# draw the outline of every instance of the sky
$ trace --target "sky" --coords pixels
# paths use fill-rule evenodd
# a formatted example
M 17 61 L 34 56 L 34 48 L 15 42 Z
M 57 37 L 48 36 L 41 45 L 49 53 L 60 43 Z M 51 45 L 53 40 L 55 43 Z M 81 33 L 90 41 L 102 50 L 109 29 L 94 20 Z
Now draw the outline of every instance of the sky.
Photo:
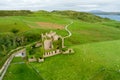
M 84 11 L 99 10 L 110 12 L 120 12 L 119 6 L 120 4 L 120 0 L 0 0 L 0 10 L 35 10 L 33 11 L 38 10 L 45 10 L 49 11 L 56 10 L 69 10 Z

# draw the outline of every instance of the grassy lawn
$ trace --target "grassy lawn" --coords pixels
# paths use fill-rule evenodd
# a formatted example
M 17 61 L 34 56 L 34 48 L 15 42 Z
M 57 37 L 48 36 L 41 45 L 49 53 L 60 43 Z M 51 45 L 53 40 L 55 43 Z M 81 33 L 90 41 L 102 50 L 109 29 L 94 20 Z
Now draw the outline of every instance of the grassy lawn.
M 50 30 L 55 31 L 59 34 L 63 36 L 66 36 L 67 34 L 67 32 L 63 29 L 61 30 L 53 28 L 54 29 L 50 29 L 44 26 L 40 27 L 36 22 L 45 22 L 54 23 L 60 25 L 64 25 L 64 26 L 68 24 L 72 21 L 74 22 L 73 24 L 69 26 L 69 28 L 73 34 L 70 38 L 66 39 L 66 45 L 71 46 L 69 45 L 73 46 L 71 45 L 81 44 L 95 42 L 105 41 L 118 40 L 120 39 L 120 36 L 118 36 L 120 33 L 120 29 L 116 27 L 117 26 L 119 26 L 119 23 L 118 25 L 117 23 L 115 27 L 114 25 L 115 23 L 114 21 L 101 23 L 91 23 L 85 22 L 78 20 L 69 19 L 65 17 L 60 17 L 62 16 L 58 17 L 53 15 L 38 15 L 40 16 L 32 17 L 34 16 L 30 17 L 18 17 L 22 19 L 21 20 L 25 21 L 26 24 L 30 26 L 32 26 L 32 28 L 38 28 L 39 26 L 39 29 L 49 30 L 50 32 Z M 111 26 L 107 25 L 108 24 L 109 24 L 110 22 Z
M 119 80 L 120 78 L 120 57 L 119 51 L 120 53 L 120 41 L 112 41 L 108 42 L 103 42 L 90 44 L 82 45 L 73 46 L 74 50 L 76 51 L 75 54 L 69 55 L 60 55 L 52 57 L 45 59 L 45 62 L 40 64 L 38 63 L 32 63 L 40 72 L 44 80 Z
M 25 62 L 20 58 L 14 58 L 5 76 L 4 80 L 54 80 L 119 80 L 120 78 L 120 38 L 120 34 L 119 23 L 113 22 L 115 21 L 100 23 L 91 23 L 85 22 L 78 20 L 74 20 L 58 15 L 48 15 L 40 14 L 39 16 L 35 14 L 34 16 L 28 16 L 0 17 L 0 32 L 5 32 L 10 31 L 14 28 L 16 28 L 20 30 L 21 31 L 25 31 L 31 29 L 30 31 L 33 32 L 41 32 L 48 31 L 52 30 L 65 37 L 68 33 L 63 29 L 59 30 L 60 29 L 49 29 L 44 26 L 41 27 L 35 23 L 38 22 L 45 22 L 54 23 L 60 25 L 64 25 L 69 24 L 71 20 L 75 22 L 73 24 L 69 26 L 70 31 L 72 32 L 72 36 L 70 38 L 66 39 L 65 40 L 65 45 L 74 49 L 75 50 L 75 54 L 67 55 L 59 55 L 45 59 L 45 62 L 41 63 L 29 63 L 32 65 L 39 71 L 40 75 L 37 74 L 29 64 L 24 63 L 20 64 L 19 62 Z M 4 24 L 4 23 L 4 18 L 6 22 L 6 24 Z M 35 30 L 32 29 L 35 28 Z
M 35 28 L 37 29 L 46 30 L 51 31 L 49 30 L 55 31 L 59 34 L 66 37 L 67 33 L 63 28 L 62 30 L 53 28 L 54 29 L 50 28 L 50 29 L 44 26 L 40 27 L 41 26 L 36 23 L 37 22 L 45 22 L 54 23 L 60 25 L 64 25 L 64 26 L 70 23 L 70 21 L 74 21 L 74 22 L 69 28 L 73 34 L 69 39 L 67 39 L 66 45 L 69 44 L 69 45 L 73 45 L 87 43 L 96 42 L 112 40 L 116 40 L 120 39 L 120 36 L 118 36 L 120 33 L 120 29 L 118 28 L 119 24 L 120 23 L 112 21 L 110 22 L 98 23 L 94 23 L 82 22 L 84 21 L 70 19 L 62 16 L 54 15 L 46 15 L 40 14 L 42 15 L 32 16 L 21 16 L 5 17 L 0 17 L 0 32 L 5 32 L 10 31 L 15 28 L 16 29 L 21 30 L 19 31 L 24 31 Z M 7 24 L 6 23 L 5 25 L 3 20 L 5 20 Z M 6 28 L 7 26 L 7 30 Z
M 114 27 L 110 27 L 105 25 L 101 25 L 100 23 L 89 23 L 78 21 L 74 21 L 74 22 L 69 28 L 73 34 L 70 38 L 67 39 L 66 44 L 66 45 L 70 46 L 68 45 L 72 44 L 72 46 L 75 45 L 88 43 L 97 42 L 105 41 L 118 40 L 120 39 L 120 36 L 117 35 L 120 35 L 120 29 Z
M 30 29 L 31 28 L 18 18 L 16 17 L 0 17 L 0 32 L 8 32 L 12 30 L 13 29 L 18 29 L 20 31 L 25 31 Z
M 20 58 L 14 58 L 8 69 L 8 70 L 3 80 L 44 80 L 39 76 L 37 75 L 40 75 L 36 73 L 31 66 L 25 63 L 19 63 L 24 61 Z
M 20 57 L 15 57 L 14 59 L 13 57 L 12 63 L 23 62 L 25 61 Z

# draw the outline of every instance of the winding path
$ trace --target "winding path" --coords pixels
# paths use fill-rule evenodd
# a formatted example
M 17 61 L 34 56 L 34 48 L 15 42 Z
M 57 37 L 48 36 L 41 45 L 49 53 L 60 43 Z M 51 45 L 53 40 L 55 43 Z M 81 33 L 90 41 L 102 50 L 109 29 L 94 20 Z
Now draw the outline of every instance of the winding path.
M 72 23 L 73 25 L 73 21 L 71 21 L 71 23 L 65 26 L 65 30 L 70 34 L 66 36 L 62 38 L 65 38 L 63 39 L 70 37 L 72 34 L 68 28 Z
M 73 25 L 73 21 L 71 21 L 71 23 L 65 26 L 65 29 L 68 33 L 68 35 L 64 37 L 62 37 L 62 48 L 65 48 L 64 44 L 64 40 L 65 38 L 69 38 L 72 34 L 70 30 L 68 28 L 72 23 Z

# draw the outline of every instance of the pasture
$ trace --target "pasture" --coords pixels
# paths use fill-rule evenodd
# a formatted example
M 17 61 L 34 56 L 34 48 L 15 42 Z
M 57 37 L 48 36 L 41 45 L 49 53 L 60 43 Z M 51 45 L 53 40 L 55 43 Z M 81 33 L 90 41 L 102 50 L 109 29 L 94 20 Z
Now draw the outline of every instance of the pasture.
M 72 21 L 74 22 L 73 24 L 69 26 L 69 30 L 72 32 L 72 36 L 69 38 L 65 39 L 65 46 L 75 49 L 75 53 L 70 55 L 63 55 L 63 54 L 51 57 L 45 59 L 45 62 L 41 63 L 33 63 L 27 64 L 26 62 L 22 64 L 16 64 L 14 63 L 18 63 L 24 60 L 19 59 L 21 58 L 17 59 L 15 58 L 12 62 L 5 76 L 4 80 L 119 80 L 120 78 L 120 38 L 120 34 L 119 23 L 115 21 L 98 22 L 94 23 L 86 22 L 81 20 L 73 19 L 70 18 L 62 15 L 52 14 L 47 14 L 37 13 L 37 14 L 26 16 L 22 16 L 2 17 L 0 19 L 0 32 L 8 32 L 15 28 L 20 30 L 20 32 L 36 32 L 38 33 L 44 31 L 51 31 L 49 30 L 55 31 L 59 34 L 63 36 L 69 35 L 68 34 L 64 29 L 64 27 Z M 38 71 L 40 75 L 36 75 L 36 72 L 32 69 L 31 65 Z M 52 27 L 48 25 L 52 25 L 54 27 Z
M 8 69 L 8 70 L 3 80 L 44 80 L 38 75 L 40 74 L 37 74 L 33 68 L 28 64 L 24 62 L 21 58 L 14 58 Z
M 23 32 L 30 29 L 29 26 L 28 26 L 21 20 L 19 19 L 21 18 L 13 17 L 0 17 L 0 32 L 9 32 L 13 30 L 11 29 L 18 29 L 18 30 Z
M 87 44 L 74 46 L 72 48 L 76 51 L 75 54 L 69 55 L 59 55 L 52 57 L 44 59 L 47 60 L 43 63 L 30 63 L 38 69 L 40 73 L 44 80 L 119 80 L 120 78 L 120 57 L 119 51 L 120 53 L 120 41 L 110 41 L 108 42 L 103 42 Z

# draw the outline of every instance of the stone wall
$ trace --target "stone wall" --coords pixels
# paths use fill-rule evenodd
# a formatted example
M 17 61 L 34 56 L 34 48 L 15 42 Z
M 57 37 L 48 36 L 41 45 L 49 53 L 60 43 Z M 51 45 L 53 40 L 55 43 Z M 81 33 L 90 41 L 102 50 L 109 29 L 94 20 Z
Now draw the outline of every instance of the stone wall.
M 28 61 L 31 62 L 36 62 L 38 60 L 35 58 L 29 58 Z
M 44 62 L 44 59 L 38 59 L 38 62 Z
M 62 44 L 62 48 L 65 48 L 64 43 L 64 37 L 57 35 L 56 32 L 52 32 L 51 30 L 51 32 L 43 34 L 41 34 L 43 44 L 42 46 L 42 43 L 40 43 L 36 44 L 36 47 L 43 46 L 45 51 L 45 52 L 42 58 L 37 59 L 35 58 L 29 58 L 29 62 L 34 62 L 38 61 L 39 62 L 43 62 L 44 60 L 44 58 L 49 57 L 63 53 L 64 54 L 74 53 L 73 49 L 67 49 L 67 50 L 63 52 L 64 51 L 60 50 Z M 62 39 L 62 43 L 60 43 L 61 44 L 59 49 L 59 47 L 58 43 L 59 44 L 57 41 L 60 39 Z M 52 52 L 53 49 L 58 49 L 53 51 Z M 57 42 L 55 43 L 54 44 L 55 41 Z M 55 46 L 56 45 L 58 46 Z
M 62 40 L 63 42 L 64 41 L 61 36 L 57 35 L 56 32 L 52 32 L 51 30 L 51 32 L 43 34 L 41 34 L 43 43 L 44 43 L 44 46 L 45 50 L 49 50 L 53 48 L 53 46 L 52 42 L 55 41 L 57 41 L 60 37 Z M 64 46 L 64 42 L 62 44 L 62 46 Z
M 49 50 L 52 49 L 52 40 L 45 40 L 44 43 L 44 48 L 45 50 Z
M 74 50 L 73 49 L 69 49 L 65 51 L 64 50 L 63 54 L 69 54 L 74 53 Z
M 45 52 L 45 54 L 43 56 L 44 58 L 52 56 L 59 54 L 61 54 L 61 51 L 59 50 L 54 50 L 56 51 Z

